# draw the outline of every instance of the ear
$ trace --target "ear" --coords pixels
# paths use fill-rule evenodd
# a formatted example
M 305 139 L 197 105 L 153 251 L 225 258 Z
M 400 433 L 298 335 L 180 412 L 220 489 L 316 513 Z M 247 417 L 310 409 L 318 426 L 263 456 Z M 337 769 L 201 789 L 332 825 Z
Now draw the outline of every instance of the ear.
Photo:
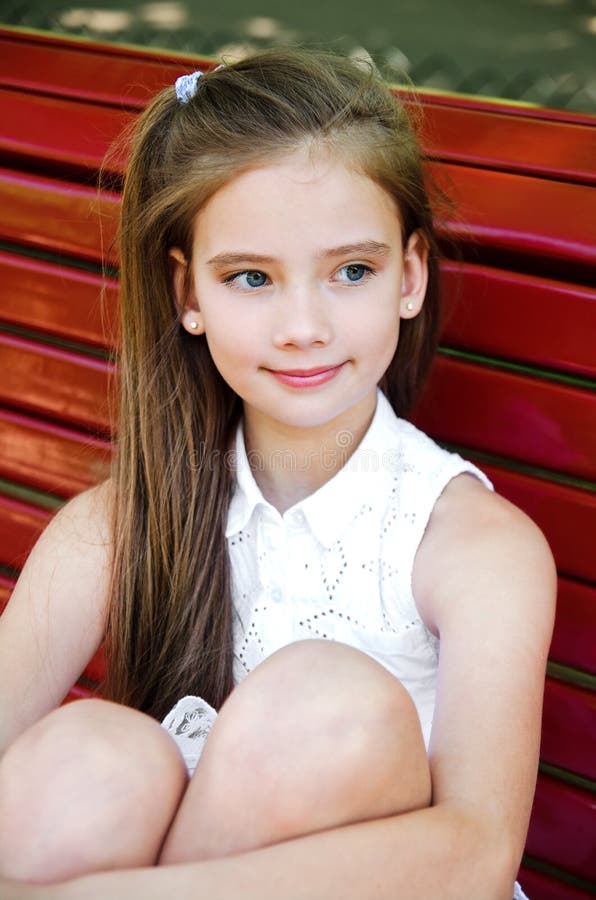
M 205 329 L 203 320 L 191 280 L 189 281 L 188 263 L 180 248 L 171 248 L 169 252 L 172 282 L 177 309 L 181 312 L 181 324 L 189 333 L 195 335 L 204 333 Z
M 406 319 L 415 317 L 421 310 L 425 297 L 428 280 L 428 244 L 421 232 L 415 231 L 410 236 L 404 251 L 402 286 L 400 305 L 400 317 Z

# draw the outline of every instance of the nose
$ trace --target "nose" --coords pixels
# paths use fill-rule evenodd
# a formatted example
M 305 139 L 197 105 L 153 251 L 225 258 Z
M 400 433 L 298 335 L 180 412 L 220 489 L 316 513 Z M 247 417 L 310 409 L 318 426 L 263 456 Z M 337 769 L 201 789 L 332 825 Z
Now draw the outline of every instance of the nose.
M 326 346 L 330 341 L 332 336 L 332 326 L 326 300 L 314 286 L 310 285 L 287 288 L 277 299 L 272 336 L 274 345 L 281 349 L 294 347 L 301 349 Z

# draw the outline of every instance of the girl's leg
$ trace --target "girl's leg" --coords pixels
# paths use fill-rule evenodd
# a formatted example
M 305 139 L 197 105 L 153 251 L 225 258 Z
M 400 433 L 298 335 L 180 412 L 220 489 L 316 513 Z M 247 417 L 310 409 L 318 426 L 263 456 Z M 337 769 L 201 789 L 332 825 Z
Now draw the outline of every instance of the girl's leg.
M 309 639 L 283 648 L 256 668 L 228 698 L 218 717 L 162 850 L 160 864 L 222 857 L 348 823 L 387 816 L 429 805 L 431 798 L 430 773 L 418 718 L 413 702 L 401 683 L 370 657 L 343 644 Z
M 186 768 L 172 739 L 156 721 L 141 713 L 116 704 L 98 700 L 85 700 L 66 705 L 50 714 L 16 739 L 0 760 L 0 878 L 43 883 L 55 882 L 93 871 L 154 864 L 187 782 Z

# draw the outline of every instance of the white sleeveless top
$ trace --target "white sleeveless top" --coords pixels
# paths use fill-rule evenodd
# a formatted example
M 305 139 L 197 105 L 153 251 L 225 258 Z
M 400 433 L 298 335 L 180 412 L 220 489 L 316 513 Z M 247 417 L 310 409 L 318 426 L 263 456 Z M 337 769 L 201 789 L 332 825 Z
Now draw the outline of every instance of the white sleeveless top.
M 434 710 L 439 642 L 421 621 L 412 592 L 413 561 L 435 503 L 449 481 L 463 472 L 472 473 L 490 487 L 488 480 L 474 465 L 443 449 L 408 422 L 397 418 L 382 391 L 378 391 L 376 411 L 366 435 L 342 469 L 317 491 L 282 514 L 263 498 L 248 461 L 241 427 L 236 436 L 237 487 L 230 505 L 226 534 L 232 567 L 232 591 L 234 607 L 234 676 L 236 683 L 275 650 L 300 639 L 321 638 L 344 642 L 370 654 L 402 681 L 415 702 L 427 748 Z M 292 466 L 290 453 L 278 465 Z M 249 462 L 259 465 L 256 457 Z
M 427 749 L 433 718 L 437 683 L 439 640 L 424 626 L 411 591 L 414 560 L 435 503 L 451 479 L 462 473 L 471 473 L 492 489 L 491 483 L 479 469 L 456 454 L 443 449 L 413 425 L 397 417 L 385 396 L 378 390 L 376 411 L 366 435 L 341 470 L 317 491 L 282 514 L 263 497 L 250 468 L 260 465 L 258 456 L 247 458 L 241 424 L 235 439 L 236 488 L 230 504 L 226 532 L 232 575 L 234 678 L 236 684 L 273 652 L 299 639 L 318 638 L 341 641 L 369 654 L 400 679 L 415 703 Z M 184 697 L 162 722 L 180 747 L 191 775 L 217 713 L 202 698 Z M 289 468 L 297 463 L 289 451 L 268 462 Z M 348 432 L 338 435 L 338 452 L 350 452 Z M 515 883 L 514 900 L 527 900 L 519 884 Z
M 364 438 L 340 471 L 317 491 L 282 514 L 263 497 L 250 468 L 259 465 L 258 456 L 247 458 L 241 424 L 237 431 L 235 445 L 236 488 L 230 504 L 226 533 L 231 564 L 234 650 L 234 679 L 237 684 L 258 664 L 279 648 L 301 639 L 318 638 L 341 641 L 368 653 L 399 678 L 411 695 L 419 715 L 425 743 L 428 748 L 436 694 L 439 643 L 420 618 L 412 591 L 412 573 L 416 553 L 435 503 L 450 480 L 463 472 L 472 473 L 490 488 L 490 482 L 474 465 L 443 449 L 408 422 L 398 418 L 382 392 L 378 390 L 376 412 Z M 196 730 L 188 722 L 187 735 L 193 734 L 193 744 L 184 748 L 188 763 L 197 761 L 200 750 Z M 268 463 L 290 468 L 297 463 L 289 452 Z M 338 436 L 338 450 L 348 456 L 350 435 L 346 432 Z M 163 723 L 175 733 L 181 721 L 171 712 Z M 207 723 L 201 715 L 201 733 L 204 741 Z

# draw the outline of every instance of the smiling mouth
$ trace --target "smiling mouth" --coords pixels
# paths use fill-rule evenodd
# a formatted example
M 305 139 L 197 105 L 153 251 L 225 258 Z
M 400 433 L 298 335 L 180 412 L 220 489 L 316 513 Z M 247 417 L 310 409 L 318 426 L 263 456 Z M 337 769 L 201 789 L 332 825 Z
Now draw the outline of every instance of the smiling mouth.
M 276 370 L 269 370 L 274 377 L 283 384 L 293 387 L 315 387 L 325 383 L 333 379 L 340 371 L 343 367 L 344 363 L 334 366 L 319 367 L 310 369 Z

